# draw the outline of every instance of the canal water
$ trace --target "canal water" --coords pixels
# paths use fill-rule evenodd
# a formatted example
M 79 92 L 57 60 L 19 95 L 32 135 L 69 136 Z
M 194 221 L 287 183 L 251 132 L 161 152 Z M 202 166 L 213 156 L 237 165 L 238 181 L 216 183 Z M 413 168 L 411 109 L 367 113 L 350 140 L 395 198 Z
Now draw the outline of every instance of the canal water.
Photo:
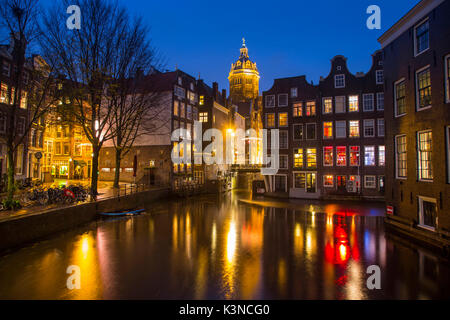
M 84 227 L 56 235 L 48 239 L 0 256 L 0 299 L 433 299 L 450 297 L 450 268 L 448 261 L 433 253 L 385 232 L 382 218 L 383 206 L 375 203 L 356 204 L 350 203 L 311 203 L 307 201 L 285 206 L 266 201 L 261 205 L 242 203 L 240 199 L 248 199 L 248 194 L 235 192 L 227 196 L 204 196 L 189 200 L 172 200 L 150 205 L 142 216 L 97 221 Z M 368 266 L 379 265 L 381 290 L 369 290 L 367 286 Z M 69 266 L 79 266 L 81 287 L 72 291 L 67 288 Z

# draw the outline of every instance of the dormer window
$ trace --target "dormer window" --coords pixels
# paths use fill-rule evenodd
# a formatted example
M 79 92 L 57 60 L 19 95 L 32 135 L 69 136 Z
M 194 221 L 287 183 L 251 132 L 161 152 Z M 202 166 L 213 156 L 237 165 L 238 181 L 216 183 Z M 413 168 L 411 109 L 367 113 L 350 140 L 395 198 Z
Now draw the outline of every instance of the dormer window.
M 339 74 L 341 75 L 335 75 L 334 79 L 335 81 L 335 88 L 345 88 L 345 75 L 343 74 Z
M 342 70 L 342 67 L 341 66 L 337 66 L 337 70 L 340 71 Z
M 416 56 L 429 49 L 429 21 L 427 20 L 416 27 L 415 26 L 414 33 L 415 54 Z
M 178 85 L 182 86 L 182 77 L 178 77 Z

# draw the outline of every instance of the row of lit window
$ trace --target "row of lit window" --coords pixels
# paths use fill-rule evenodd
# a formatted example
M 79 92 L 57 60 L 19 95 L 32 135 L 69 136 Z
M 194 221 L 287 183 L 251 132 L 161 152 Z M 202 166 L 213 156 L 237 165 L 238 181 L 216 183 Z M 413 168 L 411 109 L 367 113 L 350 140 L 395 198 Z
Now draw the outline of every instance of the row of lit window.
M 326 97 L 322 99 L 322 114 L 333 114 L 333 108 L 335 113 L 358 112 L 360 111 L 360 106 L 359 95 L 350 95 L 348 96 L 338 96 L 334 97 L 334 109 L 333 106 L 333 97 Z M 316 101 L 308 101 L 306 102 L 293 102 L 292 107 L 293 117 L 314 116 L 316 115 Z M 362 94 L 363 98 L 362 110 L 365 112 L 375 111 L 375 95 L 371 93 Z M 379 91 L 376 95 L 376 108 L 379 112 L 384 110 L 384 93 Z M 266 107 L 270 108 L 275 106 L 275 95 L 266 96 Z M 278 94 L 279 107 L 287 107 L 288 105 L 286 99 L 280 99 L 284 94 Z M 285 93 L 284 96 L 288 96 Z
M 328 146 L 323 148 L 323 166 L 329 167 L 335 165 L 339 167 L 351 166 L 358 167 L 361 165 L 360 158 L 360 146 L 348 146 L 348 150 L 346 146 L 338 146 L 336 147 Z M 293 168 L 317 168 L 317 148 L 295 148 L 293 154 Z M 364 146 L 364 166 L 377 166 L 376 155 L 376 146 Z M 385 146 L 381 145 L 378 148 L 378 166 L 385 166 L 386 161 Z M 279 169 L 289 169 L 289 155 L 280 154 L 279 157 Z M 306 167 L 305 164 L 305 158 L 306 160 Z
M 424 131 L 417 132 L 416 139 L 416 143 L 417 147 L 416 152 L 417 167 L 418 167 L 417 171 L 418 179 L 425 181 L 433 181 L 432 154 L 433 149 L 432 130 L 426 130 Z M 395 145 L 396 179 L 406 179 L 408 171 L 407 156 L 407 135 L 397 135 L 395 138 Z M 447 154 L 450 155 L 450 147 L 449 136 L 450 130 L 447 126 Z
M 350 120 L 348 123 L 348 133 L 347 130 L 347 121 L 336 121 L 335 128 L 336 126 L 336 134 L 333 133 L 333 122 L 323 122 L 323 139 L 333 139 L 333 137 L 337 139 L 350 137 L 349 138 L 360 138 L 360 120 Z M 305 124 L 293 124 L 293 140 L 295 141 L 310 140 L 316 140 L 317 136 L 316 123 L 309 123 Z M 367 119 L 363 121 L 364 129 L 364 137 L 375 137 L 375 119 Z M 284 149 L 288 148 L 289 136 L 287 130 L 279 130 L 279 144 L 281 149 Z M 378 137 L 384 137 L 385 131 L 384 119 L 377 119 Z M 271 148 L 271 132 L 268 136 L 268 141 L 267 145 Z
M 187 107 L 184 102 L 181 102 L 175 99 L 174 104 L 173 115 L 181 118 L 185 118 L 189 120 L 197 120 L 198 114 L 198 109 L 188 104 Z
M 3 103 L 12 105 L 14 102 L 15 87 L 11 87 L 11 89 L 9 92 L 9 86 L 5 83 L 1 83 L 0 98 L 0 103 Z M 27 93 L 28 92 L 24 91 L 22 93 L 22 97 L 20 101 L 20 108 L 25 109 L 27 109 Z

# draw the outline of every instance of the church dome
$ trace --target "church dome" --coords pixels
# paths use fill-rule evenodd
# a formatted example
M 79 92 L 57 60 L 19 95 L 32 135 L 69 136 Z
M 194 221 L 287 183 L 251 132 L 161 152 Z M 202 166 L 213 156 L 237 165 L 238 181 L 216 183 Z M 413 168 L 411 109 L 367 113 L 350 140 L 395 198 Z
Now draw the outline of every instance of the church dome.
M 233 101 L 237 102 L 255 100 L 259 95 L 259 82 L 260 76 L 255 62 L 251 61 L 248 54 L 248 49 L 245 43 L 245 39 L 243 39 L 243 43 L 240 49 L 240 55 L 237 61 L 231 65 L 231 69 L 228 77 L 230 86 L 230 95 Z

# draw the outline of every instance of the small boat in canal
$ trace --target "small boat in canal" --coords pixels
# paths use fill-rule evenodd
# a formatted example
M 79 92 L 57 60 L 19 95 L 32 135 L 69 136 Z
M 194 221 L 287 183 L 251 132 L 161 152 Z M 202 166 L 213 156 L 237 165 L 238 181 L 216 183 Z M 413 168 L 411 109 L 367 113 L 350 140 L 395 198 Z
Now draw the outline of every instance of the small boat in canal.
M 99 215 L 108 217 L 112 217 L 131 216 L 138 215 L 141 213 L 145 211 L 145 209 L 134 209 L 132 210 L 126 210 L 117 212 L 103 213 L 99 213 Z

